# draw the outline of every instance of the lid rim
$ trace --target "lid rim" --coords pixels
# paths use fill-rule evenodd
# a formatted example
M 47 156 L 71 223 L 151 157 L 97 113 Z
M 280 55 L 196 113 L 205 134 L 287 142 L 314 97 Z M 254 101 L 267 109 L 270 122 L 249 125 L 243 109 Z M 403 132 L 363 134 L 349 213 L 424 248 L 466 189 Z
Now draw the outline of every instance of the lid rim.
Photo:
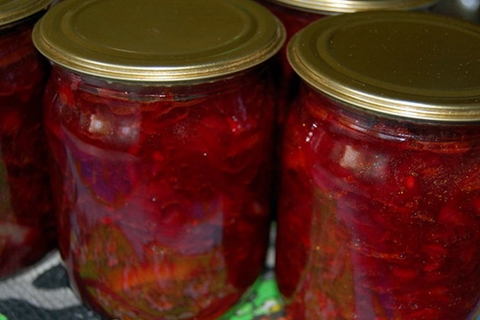
M 374 10 L 416 10 L 426 8 L 433 5 L 440 0 L 380 0 L 375 1 L 369 0 L 343 0 L 339 1 L 333 0 L 328 1 L 326 0 L 321 1 L 315 0 L 264 0 L 269 2 L 288 6 L 296 9 L 328 14 L 343 13 L 351 13 L 359 11 Z
M 420 120 L 443 121 L 454 122 L 478 122 L 480 118 L 472 118 L 467 115 L 477 114 L 480 107 L 480 97 L 477 99 L 479 103 L 469 106 L 468 110 L 462 108 L 461 112 L 454 112 L 455 104 L 441 106 L 437 104 L 429 104 L 412 101 L 407 101 L 399 99 L 390 99 L 386 97 L 382 97 L 359 92 L 355 90 L 356 95 L 352 95 L 353 90 L 350 91 L 330 80 L 326 78 L 318 77 L 318 78 L 306 76 L 301 78 L 311 87 L 320 93 L 347 104 L 354 107 L 364 109 L 373 112 L 391 116 L 415 119 Z M 453 108 L 449 114 L 451 118 L 445 118 L 442 114 L 438 115 L 438 111 L 442 111 L 447 107 Z M 398 108 L 386 108 L 385 105 L 398 105 Z M 300 63 L 298 60 L 294 63 Z M 407 109 L 402 107 L 408 106 Z M 473 99 L 476 97 L 470 97 Z
M 114 80 L 156 82 L 178 82 L 198 80 L 214 78 L 224 76 L 242 71 L 251 68 L 264 62 L 273 57 L 280 49 L 285 40 L 285 32 L 279 32 L 280 37 L 278 41 L 273 41 L 271 46 L 264 48 L 263 52 L 259 52 L 260 59 L 255 56 L 228 61 L 224 61 L 223 65 L 205 65 L 200 71 L 197 66 L 186 67 L 160 66 L 145 66 L 140 70 L 138 66 L 130 65 L 124 65 L 120 67 L 117 65 L 83 58 L 67 56 L 58 51 L 55 46 L 50 45 L 45 41 L 34 41 L 38 50 L 47 57 L 52 52 L 56 52 L 55 58 L 51 61 L 67 69 L 81 73 Z M 34 29 L 35 34 L 39 31 Z
M 51 61 L 68 69 L 85 74 L 115 80 L 155 82 L 175 82 L 208 79 L 235 73 L 247 69 L 264 62 L 279 52 L 286 39 L 286 32 L 282 23 L 270 11 L 253 1 L 235 0 L 214 0 L 201 2 L 203 6 L 222 5 L 219 10 L 223 10 L 236 18 L 234 27 L 225 33 L 218 31 L 219 37 L 210 43 L 206 42 L 206 47 L 194 47 L 181 38 L 175 39 L 180 44 L 172 51 L 168 51 L 170 47 L 161 52 L 154 46 L 157 40 L 145 46 L 145 39 L 140 49 L 130 50 L 136 45 L 128 43 L 129 39 L 122 36 L 111 37 L 113 28 L 106 32 L 108 44 L 101 43 L 98 37 L 87 32 L 88 39 L 81 32 L 88 28 L 77 23 L 84 17 L 78 8 L 85 3 L 94 6 L 99 2 L 95 0 L 75 0 L 66 5 L 61 3 L 48 12 L 35 27 L 33 31 L 33 41 L 38 50 Z M 175 0 L 156 0 L 147 4 L 154 4 L 154 9 L 158 9 L 166 3 L 172 11 L 176 4 Z M 210 28 L 214 23 L 207 23 L 200 19 L 200 27 L 210 32 L 216 32 Z M 146 25 L 141 24 L 137 32 L 150 36 L 150 30 L 140 29 Z M 161 34 L 158 39 L 168 38 L 172 32 Z M 55 27 L 59 21 L 63 23 L 60 31 L 56 31 Z M 142 1 L 138 6 L 145 11 L 146 1 Z M 107 14 L 99 8 L 95 14 Z M 225 37 L 225 34 L 239 36 L 234 38 Z M 187 25 L 187 31 L 197 25 Z M 76 32 L 72 38 L 65 35 Z M 177 2 L 180 9 L 183 2 Z M 183 50 L 177 53 L 177 47 Z M 129 0 L 124 0 L 127 5 Z M 202 43 L 201 39 L 196 43 Z
M 368 71 L 368 74 L 357 75 L 358 70 L 366 70 L 362 67 L 355 68 L 365 61 L 358 57 L 373 44 L 369 43 L 357 51 L 341 51 L 348 45 L 361 46 L 363 42 L 348 43 L 348 29 L 369 23 L 380 29 L 379 21 L 387 21 L 395 28 L 394 21 L 410 22 L 421 27 L 430 22 L 435 26 L 440 25 L 449 32 L 461 30 L 467 39 L 478 40 L 472 45 L 480 51 L 480 28 L 470 23 L 432 14 L 387 11 L 383 12 L 354 13 L 346 16 L 333 16 L 319 20 L 295 35 L 290 42 L 287 49 L 287 56 L 292 67 L 303 80 L 318 91 L 347 104 L 381 114 L 412 119 L 451 122 L 473 122 L 480 121 L 480 78 L 470 77 L 470 81 L 461 86 L 452 87 L 452 90 L 446 90 L 441 78 L 437 79 L 426 73 L 420 78 L 422 85 L 428 82 L 429 87 L 419 87 L 396 79 L 399 75 L 392 73 L 393 67 L 382 70 Z M 476 54 L 472 67 L 480 67 L 480 54 Z M 434 66 L 437 61 L 431 60 L 424 63 Z M 353 54 L 357 59 L 346 60 L 349 54 Z M 335 32 L 342 34 L 341 41 L 336 38 Z M 341 58 L 335 57 L 333 52 L 344 54 Z M 385 83 L 381 82 L 386 75 L 390 78 Z M 385 42 L 380 42 L 381 45 L 396 46 Z M 419 57 L 428 59 L 430 55 L 422 55 Z M 460 58 L 448 56 L 456 61 Z M 408 70 L 408 64 L 401 66 Z M 412 49 L 420 50 L 412 44 Z M 331 32 L 334 36 L 325 36 Z M 369 38 L 385 41 L 381 38 Z M 342 63 L 351 63 L 348 67 Z M 378 67 L 378 62 L 371 65 Z M 340 33 L 347 29 L 347 33 Z
M 35 14 L 47 9 L 52 4 L 53 0 L 22 0 L 18 1 L 11 1 L 7 3 L 0 3 L 0 27 L 3 27 L 13 23 L 18 22 L 31 16 L 35 15 Z

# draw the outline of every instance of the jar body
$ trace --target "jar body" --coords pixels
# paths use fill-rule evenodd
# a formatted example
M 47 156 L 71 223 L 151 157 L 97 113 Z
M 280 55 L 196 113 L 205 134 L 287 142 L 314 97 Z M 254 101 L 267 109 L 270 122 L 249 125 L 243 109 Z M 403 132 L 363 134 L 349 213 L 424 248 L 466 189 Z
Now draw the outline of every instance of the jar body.
M 279 287 L 287 302 L 287 312 L 292 319 L 474 319 L 480 300 L 480 189 L 478 182 L 480 164 L 478 123 L 464 125 L 406 121 L 367 114 L 328 99 L 317 91 L 304 84 L 285 127 L 281 199 L 278 216 L 277 271 Z
M 115 318 L 168 319 L 212 319 L 221 315 L 241 297 L 261 273 L 268 244 L 270 209 L 272 138 L 274 108 L 268 69 L 263 65 L 237 76 L 203 84 L 164 86 L 111 83 L 71 72 L 54 65 L 45 96 L 47 135 L 55 161 L 54 190 L 58 207 L 59 245 L 72 282 L 83 299 L 97 311 Z
M 0 165 L 0 277 L 5 277 L 13 274 L 36 262 L 52 250 L 56 242 L 47 160 L 47 150 L 42 121 L 42 95 L 49 67 L 47 61 L 36 51 L 31 40 L 31 29 L 37 18 L 28 19 L 0 29 L 0 146 L 1 150 Z

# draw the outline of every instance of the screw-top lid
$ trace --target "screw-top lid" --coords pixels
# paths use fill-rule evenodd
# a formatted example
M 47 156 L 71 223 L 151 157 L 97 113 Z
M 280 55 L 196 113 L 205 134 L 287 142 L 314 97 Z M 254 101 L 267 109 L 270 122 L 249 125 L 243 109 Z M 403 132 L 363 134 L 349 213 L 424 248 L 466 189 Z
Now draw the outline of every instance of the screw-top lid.
M 267 0 L 272 2 L 282 4 L 302 10 L 315 11 L 332 14 L 337 13 L 347 13 L 370 10 L 413 10 L 425 8 L 430 6 L 439 1 L 437 0 Z
M 28 17 L 45 9 L 51 4 L 52 0 L 0 0 L 0 27 L 1 27 Z
M 303 29 L 293 38 L 288 47 L 288 58 L 295 71 L 308 83 L 320 91 L 347 104 L 385 114 L 416 119 L 447 121 L 480 121 L 480 26 L 467 22 L 433 14 L 396 11 L 377 11 L 346 14 L 328 17 L 317 21 Z
M 34 43 L 41 53 L 55 63 L 78 72 L 118 80 L 172 82 L 205 79 L 234 73 L 254 66 L 273 56 L 281 47 L 285 39 L 285 32 L 282 24 L 264 7 L 249 0 L 70 0 L 54 6 L 35 27 L 33 34 Z

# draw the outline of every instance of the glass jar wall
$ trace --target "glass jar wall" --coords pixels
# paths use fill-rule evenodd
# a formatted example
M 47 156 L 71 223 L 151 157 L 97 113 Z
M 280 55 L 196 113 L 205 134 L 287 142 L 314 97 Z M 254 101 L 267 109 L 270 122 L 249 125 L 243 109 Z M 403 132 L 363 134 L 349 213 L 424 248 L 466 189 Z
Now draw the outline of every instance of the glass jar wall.
M 288 309 L 292 319 L 349 319 L 354 315 L 360 318 L 457 319 L 469 319 L 480 297 L 479 255 L 480 227 L 479 217 L 480 189 L 476 187 L 480 168 L 478 124 L 460 126 L 402 121 L 387 121 L 349 110 L 340 104 L 324 98 L 307 86 L 300 95 L 299 104 L 309 106 L 301 111 L 296 108 L 286 126 L 283 189 L 288 196 L 282 196 L 278 225 L 278 249 L 277 272 L 281 291 L 291 303 Z
M 48 154 L 42 122 L 42 113 L 41 98 L 49 68 L 46 60 L 36 50 L 31 40 L 31 33 L 34 24 L 47 8 L 50 1 L 13 1 L 1 0 L 0 5 L 0 277 L 7 277 L 40 260 L 55 246 L 55 229 L 47 164 Z
M 75 289 L 86 303 L 102 314 L 112 318 L 171 319 L 213 319 L 221 316 L 251 288 L 263 270 L 269 237 L 273 131 L 275 112 L 274 85 L 271 77 L 270 58 L 277 53 L 285 38 L 283 27 L 268 10 L 251 1 L 191 1 L 81 0 L 63 2 L 53 7 L 37 26 L 33 35 L 36 45 L 54 64 L 45 95 L 45 120 L 48 139 L 54 158 L 53 185 L 58 213 L 60 250 Z M 102 33 L 90 33 L 93 20 L 96 26 Z M 99 15 L 106 15 L 112 19 L 96 20 Z M 124 26 L 116 23 L 117 19 L 129 22 Z M 64 30 L 54 29 L 63 22 Z M 85 39 L 92 45 L 84 47 Z
M 271 133 L 274 114 L 266 70 L 260 69 L 217 82 L 202 85 L 166 87 L 149 87 L 101 82 L 55 67 L 46 96 L 46 125 L 56 164 L 54 190 L 58 196 L 61 251 L 76 285 L 84 299 L 95 308 L 117 317 L 132 313 L 145 319 L 169 316 L 209 319 L 221 314 L 247 290 L 261 273 L 267 246 L 269 216 Z
M 474 71 L 480 68 L 480 29 L 475 25 L 430 14 L 399 12 L 371 12 L 325 18 L 301 30 L 290 43 L 288 54 L 293 67 L 302 79 L 301 89 L 292 106 L 283 137 L 282 182 L 277 227 L 277 276 L 289 319 L 475 319 L 479 309 L 480 293 L 480 189 L 478 185 L 480 162 L 480 82 Z

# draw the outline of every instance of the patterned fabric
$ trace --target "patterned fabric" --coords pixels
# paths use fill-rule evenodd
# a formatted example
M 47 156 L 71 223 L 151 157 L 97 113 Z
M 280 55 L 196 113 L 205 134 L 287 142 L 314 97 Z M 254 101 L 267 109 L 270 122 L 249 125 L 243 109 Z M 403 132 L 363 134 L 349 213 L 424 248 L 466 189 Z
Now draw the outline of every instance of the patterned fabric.
M 28 270 L 9 278 L 0 281 L 0 320 L 99 320 L 102 318 L 84 306 L 69 287 L 67 275 L 58 252 L 53 252 L 42 261 Z M 268 268 L 259 281 L 248 295 L 233 308 L 222 320 L 278 320 L 283 319 L 281 300 L 273 274 L 273 253 L 269 252 L 268 260 Z
M 3 280 L 0 283 L 0 314 L 4 316 L 0 320 L 47 320 L 102 319 L 84 306 L 69 288 L 66 272 L 62 265 L 58 252 L 54 252 L 48 256 L 38 264 L 27 270 L 21 273 Z

